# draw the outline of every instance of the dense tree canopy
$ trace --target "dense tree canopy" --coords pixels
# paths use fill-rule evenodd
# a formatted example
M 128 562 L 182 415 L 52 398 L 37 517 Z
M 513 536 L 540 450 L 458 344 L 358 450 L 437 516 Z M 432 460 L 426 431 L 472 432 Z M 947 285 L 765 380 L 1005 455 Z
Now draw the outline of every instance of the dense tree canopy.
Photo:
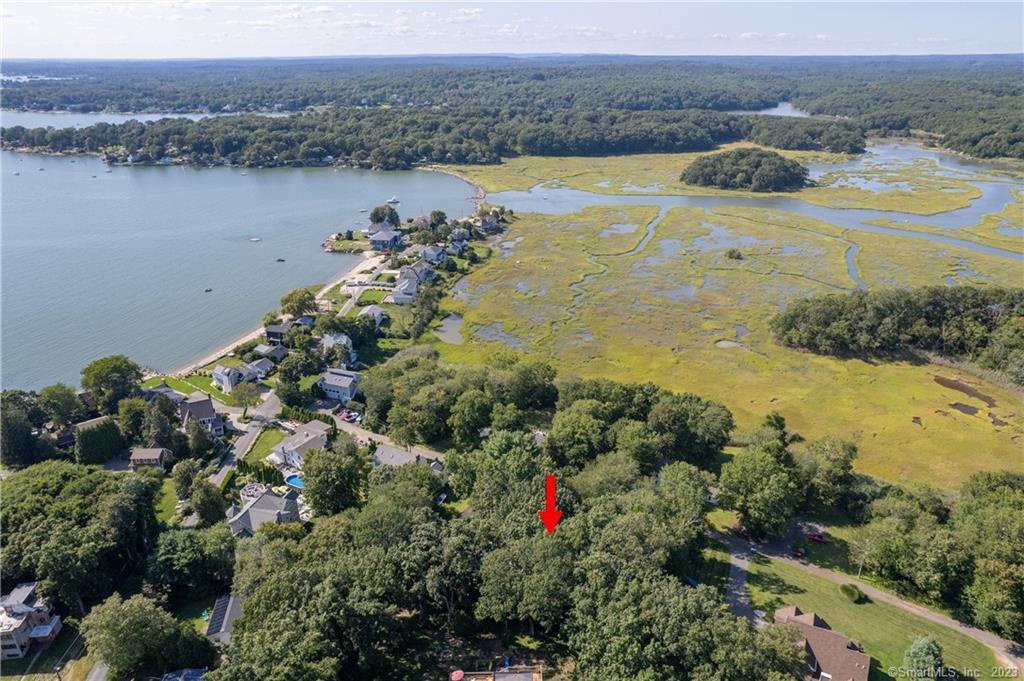
M 60 461 L 48 461 L 31 466 L 4 479 L 3 527 L 3 576 L 6 583 L 38 578 L 46 592 L 55 595 L 65 606 L 77 608 L 79 600 L 92 601 L 107 597 L 117 584 L 144 562 L 157 528 L 153 499 L 161 483 L 151 476 L 108 472 L 97 468 Z
M 802 188 L 806 182 L 808 170 L 795 161 L 787 159 L 775 152 L 758 149 L 738 149 L 729 151 L 701 156 L 692 162 L 682 174 L 681 179 L 688 184 L 716 187 L 722 189 L 744 189 L 757 192 L 793 191 Z
M 796 301 L 771 321 L 772 330 L 782 343 L 824 354 L 841 355 L 849 354 L 894 355 L 909 350 L 931 351 L 948 357 L 970 359 L 984 367 L 1005 373 L 1014 382 L 1024 385 L 1024 289 L 991 287 L 943 287 L 935 286 L 912 289 L 886 289 L 842 295 L 823 295 Z

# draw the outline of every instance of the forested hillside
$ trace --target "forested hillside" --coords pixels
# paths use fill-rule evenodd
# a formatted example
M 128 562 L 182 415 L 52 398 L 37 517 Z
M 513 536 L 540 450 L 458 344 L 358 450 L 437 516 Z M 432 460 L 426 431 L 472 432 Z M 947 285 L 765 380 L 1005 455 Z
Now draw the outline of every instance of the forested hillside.
M 316 108 L 320 115 L 307 121 L 243 122 L 251 119 L 179 124 L 212 148 L 219 135 L 227 146 L 246 152 L 246 159 L 233 162 L 265 164 L 269 150 L 281 160 L 299 162 L 317 152 L 383 167 L 402 167 L 419 161 L 488 162 L 513 153 L 549 155 L 649 152 L 703 149 L 725 136 L 785 148 L 859 151 L 866 131 L 900 134 L 922 131 L 936 134 L 943 145 L 981 157 L 1024 156 L 1024 85 L 1019 54 L 975 57 L 863 58 L 633 58 L 629 57 L 246 60 L 203 62 L 4 62 L 5 74 L 48 77 L 4 83 L 4 107 L 13 109 L 152 112 L 294 112 Z M 112 133 L 104 129 L 85 134 L 48 136 L 16 130 L 4 131 L 5 144 L 27 144 L 54 151 L 91 148 L 87 139 L 107 141 Z M 835 120 L 760 119 L 700 116 L 690 109 L 709 111 L 756 110 L 789 100 L 812 113 L 839 117 Z M 143 135 L 129 129 L 116 131 L 117 142 L 151 154 L 170 143 L 160 128 Z M 209 150 L 199 149 L 192 156 L 205 162 Z

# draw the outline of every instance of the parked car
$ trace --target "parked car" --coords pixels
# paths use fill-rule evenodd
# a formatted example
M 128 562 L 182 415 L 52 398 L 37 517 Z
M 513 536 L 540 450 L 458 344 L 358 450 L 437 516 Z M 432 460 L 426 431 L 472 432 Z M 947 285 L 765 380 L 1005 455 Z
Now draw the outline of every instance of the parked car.
M 822 533 L 818 532 L 808 532 L 806 535 L 807 539 L 813 542 L 820 544 L 828 544 L 829 542 L 828 538 Z

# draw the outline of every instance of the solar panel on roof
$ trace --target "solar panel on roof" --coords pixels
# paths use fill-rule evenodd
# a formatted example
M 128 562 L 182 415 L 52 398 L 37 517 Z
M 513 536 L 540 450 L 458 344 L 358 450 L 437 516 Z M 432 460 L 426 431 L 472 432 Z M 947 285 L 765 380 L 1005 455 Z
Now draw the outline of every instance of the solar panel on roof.
M 208 624 L 207 631 L 210 634 L 221 632 L 230 601 L 230 595 L 226 594 L 219 597 L 216 601 Z

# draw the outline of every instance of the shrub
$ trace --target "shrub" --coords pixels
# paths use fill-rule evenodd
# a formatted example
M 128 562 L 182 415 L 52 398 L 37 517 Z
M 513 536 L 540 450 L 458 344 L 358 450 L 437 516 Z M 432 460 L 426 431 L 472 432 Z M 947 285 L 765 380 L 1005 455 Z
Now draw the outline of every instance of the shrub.
M 855 585 L 850 583 L 846 583 L 839 586 L 840 590 L 852 603 L 860 603 L 866 601 L 866 595 Z

